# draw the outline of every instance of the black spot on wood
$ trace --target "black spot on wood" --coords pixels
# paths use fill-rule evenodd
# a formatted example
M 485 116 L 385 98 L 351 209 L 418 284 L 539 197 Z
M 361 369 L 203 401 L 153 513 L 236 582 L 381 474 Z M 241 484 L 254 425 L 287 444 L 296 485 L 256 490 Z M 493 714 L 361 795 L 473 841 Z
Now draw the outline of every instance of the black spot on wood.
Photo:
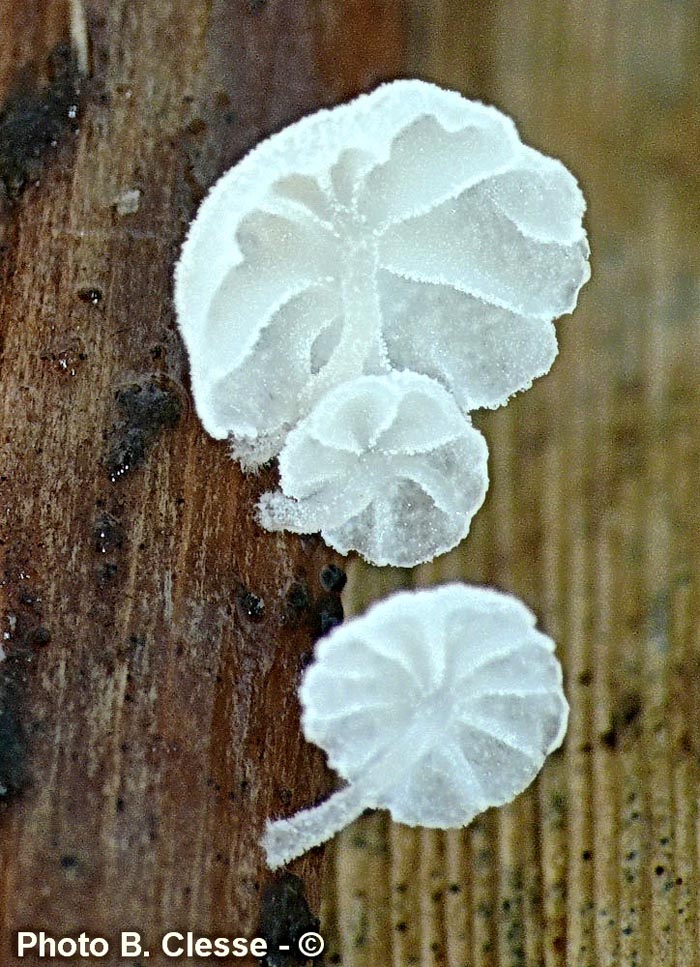
M 67 44 L 59 44 L 53 50 L 48 59 L 49 84 L 41 88 L 36 64 L 30 62 L 18 72 L 0 113 L 0 193 L 12 202 L 18 199 L 27 185 L 39 179 L 43 165 L 51 153 L 55 154 L 64 134 L 77 130 L 80 107 L 80 81 L 76 58 Z
M 116 579 L 118 575 L 118 565 L 112 562 L 107 562 L 99 569 L 97 577 L 98 582 L 101 586 L 105 587 L 113 583 Z
M 128 639 L 128 648 L 131 653 L 140 652 L 146 645 L 146 637 L 142 634 L 131 634 Z
M 612 750 L 616 749 L 621 740 L 628 735 L 636 735 L 638 730 L 638 720 L 642 710 L 642 703 L 641 696 L 636 692 L 627 692 L 622 695 L 618 704 L 611 716 L 609 727 L 600 736 L 601 743 L 607 748 Z
M 314 605 L 312 631 L 314 638 L 322 637 L 344 621 L 344 610 L 339 594 L 328 594 L 319 596 Z
M 321 921 L 311 913 L 305 894 L 303 880 L 289 873 L 284 873 L 264 890 L 260 920 L 256 934 L 266 940 L 268 953 L 261 961 L 262 967 L 302 967 L 310 963 L 320 966 L 321 958 L 310 959 L 299 952 L 299 940 L 307 932 L 318 932 Z M 280 950 L 280 946 L 287 946 L 290 950 Z
M 50 629 L 44 626 L 39 626 L 27 634 L 27 642 L 30 647 L 43 647 L 47 645 L 51 642 L 52 636 Z
M 259 623 L 264 619 L 265 609 L 264 601 L 259 597 L 247 589 L 242 588 L 237 591 L 236 600 L 239 610 L 247 620 L 254 623 Z
M 101 290 L 95 287 L 86 287 L 80 289 L 77 294 L 79 299 L 94 306 L 98 306 L 102 300 L 103 296 Z
M 3 663 L 0 673 L 0 802 L 8 803 L 24 790 L 28 781 L 26 734 L 22 721 L 25 678 L 25 667 L 27 656 L 21 653 L 8 656 Z
M 110 513 L 104 512 L 96 520 L 93 533 L 95 550 L 101 554 L 107 554 L 122 547 L 124 539 L 123 530 L 119 519 Z
M 140 465 L 144 461 L 147 450 L 164 429 L 175 427 L 184 409 L 181 397 L 171 380 L 155 377 L 135 381 L 117 390 L 115 400 L 121 417 L 113 426 L 109 436 L 109 450 L 105 461 L 107 470 L 113 482 Z
M 334 564 L 323 567 L 320 573 L 320 580 L 321 584 L 326 591 L 340 594 L 343 590 L 347 582 L 347 575 L 341 568 Z
M 313 600 L 307 584 L 303 581 L 295 581 L 288 588 L 285 598 L 284 622 L 294 627 L 298 626 L 307 616 L 313 604 Z

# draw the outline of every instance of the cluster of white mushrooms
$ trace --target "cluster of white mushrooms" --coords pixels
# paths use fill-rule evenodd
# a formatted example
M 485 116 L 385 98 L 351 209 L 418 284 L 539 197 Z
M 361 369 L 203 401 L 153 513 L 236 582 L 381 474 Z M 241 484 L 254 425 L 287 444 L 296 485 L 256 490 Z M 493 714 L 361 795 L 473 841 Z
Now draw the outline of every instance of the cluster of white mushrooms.
M 523 145 L 512 122 L 498 111 L 422 81 L 406 80 L 390 83 L 345 105 L 308 116 L 260 144 L 213 187 L 193 223 L 176 270 L 176 307 L 190 357 L 193 392 L 199 416 L 211 436 L 231 439 L 234 456 L 250 470 L 279 455 L 281 493 L 264 497 L 258 515 L 265 528 L 321 533 L 342 554 L 355 549 L 371 563 L 412 566 L 453 548 L 466 534 L 488 486 L 485 449 L 468 416 L 475 408 L 497 408 L 549 369 L 558 349 L 552 320 L 574 308 L 579 289 L 588 277 L 588 244 L 582 224 L 584 200 L 575 180 L 561 164 Z
M 583 198 L 575 180 L 561 164 L 521 144 L 513 123 L 500 112 L 425 82 L 395 81 L 340 107 L 310 115 L 260 144 L 214 186 L 193 222 L 176 270 L 175 300 L 180 328 L 188 350 L 196 410 L 210 435 L 231 442 L 233 455 L 247 471 L 278 457 L 280 490 L 262 495 L 258 519 L 268 529 L 320 534 L 342 554 L 355 549 L 371 563 L 412 567 L 456 546 L 465 537 L 488 488 L 486 443 L 468 415 L 475 409 L 499 407 L 549 369 L 558 349 L 552 320 L 572 310 L 589 273 Z M 321 641 L 301 687 L 305 736 L 326 750 L 331 765 L 350 783 L 322 805 L 268 825 L 263 843 L 273 869 L 327 839 L 367 807 L 388 808 L 398 822 L 444 828 L 465 826 L 480 810 L 507 802 L 528 785 L 565 734 L 568 710 L 553 642 L 534 628 L 534 616 L 514 598 L 489 590 L 452 584 L 435 590 L 395 595 Z

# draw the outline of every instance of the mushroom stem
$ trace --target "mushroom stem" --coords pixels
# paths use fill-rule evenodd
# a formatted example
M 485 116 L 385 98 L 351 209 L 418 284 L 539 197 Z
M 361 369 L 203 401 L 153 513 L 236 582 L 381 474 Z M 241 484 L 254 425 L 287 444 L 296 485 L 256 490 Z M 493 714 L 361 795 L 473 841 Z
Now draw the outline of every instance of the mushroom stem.
M 283 819 L 267 823 L 262 840 L 269 868 L 275 869 L 289 862 L 314 847 L 321 845 L 359 816 L 368 805 L 366 792 L 356 784 L 350 784 L 337 792 L 316 807 L 302 810 L 289 819 Z

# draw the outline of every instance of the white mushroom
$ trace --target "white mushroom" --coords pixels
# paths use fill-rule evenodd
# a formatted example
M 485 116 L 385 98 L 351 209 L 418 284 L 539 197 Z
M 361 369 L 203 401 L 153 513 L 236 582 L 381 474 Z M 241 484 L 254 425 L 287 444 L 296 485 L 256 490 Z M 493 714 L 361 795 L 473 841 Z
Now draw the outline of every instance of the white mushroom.
M 497 110 L 418 80 L 399 80 L 344 105 L 308 116 L 261 143 L 216 183 L 193 222 L 176 270 L 175 300 L 180 327 L 189 352 L 195 404 L 206 430 L 215 437 L 233 439 L 235 455 L 247 466 L 256 466 L 278 453 L 287 434 L 329 389 L 356 376 L 408 368 L 440 379 L 464 410 L 498 406 L 549 369 L 558 348 L 551 320 L 573 309 L 580 287 L 588 277 L 588 246 L 582 224 L 584 201 L 575 180 L 560 163 L 522 145 L 512 122 Z
M 535 629 L 534 615 L 516 598 L 488 589 L 455 584 L 423 591 L 400 593 L 375 605 L 365 615 L 337 629 L 317 644 L 315 661 L 307 670 L 300 690 L 305 737 L 326 750 L 329 765 L 350 783 L 317 807 L 301 811 L 292 818 L 268 822 L 263 838 L 268 864 L 274 869 L 327 840 L 367 808 L 388 808 L 396 821 L 412 826 L 451 828 L 466 826 L 482 810 L 507 803 L 530 784 L 543 765 L 546 756 L 561 744 L 567 726 L 568 706 L 562 687 L 562 672 L 551 639 Z
M 320 532 L 327 543 L 344 554 L 354 548 L 372 563 L 412 567 L 452 548 L 467 535 L 472 518 L 483 502 L 488 485 L 487 448 L 484 439 L 461 412 L 447 391 L 433 379 L 410 372 L 394 372 L 383 375 L 358 377 L 330 391 L 288 437 L 279 459 L 282 492 L 263 494 L 259 507 L 261 524 L 270 530 L 286 529 L 302 533 Z

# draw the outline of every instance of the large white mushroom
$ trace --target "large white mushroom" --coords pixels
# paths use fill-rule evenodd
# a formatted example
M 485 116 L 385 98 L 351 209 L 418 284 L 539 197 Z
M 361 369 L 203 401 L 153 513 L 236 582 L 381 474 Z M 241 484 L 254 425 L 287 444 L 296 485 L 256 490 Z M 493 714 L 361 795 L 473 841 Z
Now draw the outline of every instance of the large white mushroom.
M 302 533 L 320 532 L 327 544 L 344 554 L 355 549 L 372 564 L 411 567 L 452 549 L 467 535 L 472 518 L 482 504 L 488 487 L 487 448 L 483 437 L 463 415 L 448 392 L 435 380 L 409 372 L 393 372 L 378 376 L 357 377 L 330 391 L 289 435 L 279 458 L 281 491 L 264 494 L 259 505 L 260 522 L 269 530 L 285 529 Z
M 532 782 L 548 754 L 560 746 L 567 727 L 568 705 L 562 689 L 562 672 L 550 638 L 536 630 L 534 615 L 516 598 L 488 589 L 455 584 L 428 590 L 400 593 L 375 605 L 365 615 L 339 628 L 317 644 L 315 661 L 307 670 L 300 690 L 305 738 L 326 750 L 329 765 L 349 783 L 320 805 L 267 824 L 263 839 L 268 864 L 275 869 L 328 839 L 368 808 L 388 808 L 396 821 L 412 826 L 451 828 L 466 826 L 482 810 L 509 802 Z
M 260 144 L 216 183 L 193 222 L 176 269 L 175 300 L 179 324 L 190 356 L 193 393 L 198 414 L 211 436 L 232 439 L 235 454 L 245 466 L 254 467 L 278 454 L 288 433 L 329 389 L 358 376 L 408 368 L 440 380 L 464 410 L 498 406 L 548 370 L 558 350 L 552 320 L 574 308 L 580 287 L 588 279 L 588 247 L 582 223 L 584 200 L 575 180 L 561 164 L 522 144 L 512 122 L 499 111 L 422 81 L 400 79 L 346 104 L 305 117 Z

